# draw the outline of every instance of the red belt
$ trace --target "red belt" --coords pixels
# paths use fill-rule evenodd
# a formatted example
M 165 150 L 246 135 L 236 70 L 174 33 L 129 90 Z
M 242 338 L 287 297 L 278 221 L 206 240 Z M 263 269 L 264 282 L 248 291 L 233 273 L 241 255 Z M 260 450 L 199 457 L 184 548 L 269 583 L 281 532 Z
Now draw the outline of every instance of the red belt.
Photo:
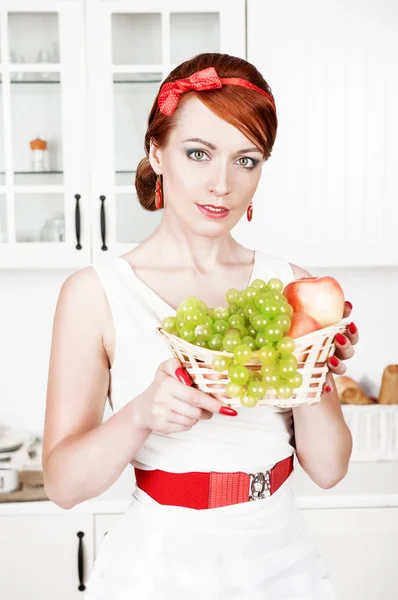
M 275 464 L 273 468 L 267 471 L 250 474 L 242 472 L 227 473 L 223 472 L 197 472 L 173 473 L 160 470 L 144 470 L 134 467 L 137 486 L 145 492 L 160 504 L 180 506 L 197 509 L 213 508 L 265 498 L 273 494 L 285 481 L 293 470 L 293 454 Z

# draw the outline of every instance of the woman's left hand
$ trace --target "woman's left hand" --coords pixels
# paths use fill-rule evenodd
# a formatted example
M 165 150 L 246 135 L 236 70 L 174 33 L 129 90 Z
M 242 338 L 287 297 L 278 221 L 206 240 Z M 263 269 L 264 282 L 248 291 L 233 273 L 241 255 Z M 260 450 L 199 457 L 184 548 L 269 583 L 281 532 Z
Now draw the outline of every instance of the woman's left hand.
M 347 369 L 346 365 L 342 362 L 352 357 L 355 352 L 353 346 L 358 343 L 358 331 L 354 323 L 352 321 L 348 326 L 345 334 L 337 334 L 334 341 L 336 348 L 335 354 L 329 358 L 327 362 L 329 370 L 332 374 L 343 375 Z M 343 318 L 347 318 L 352 312 L 352 306 L 350 302 L 345 301 Z M 324 387 L 324 391 L 330 391 L 326 380 Z

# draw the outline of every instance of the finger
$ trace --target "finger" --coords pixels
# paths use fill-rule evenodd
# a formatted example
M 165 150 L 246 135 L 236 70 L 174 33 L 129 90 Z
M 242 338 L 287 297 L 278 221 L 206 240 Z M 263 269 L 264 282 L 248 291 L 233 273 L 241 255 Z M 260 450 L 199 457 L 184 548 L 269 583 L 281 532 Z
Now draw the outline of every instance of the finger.
M 176 413 L 178 413 L 193 420 L 197 421 L 201 419 L 210 419 L 214 414 L 210 412 L 199 407 L 196 407 L 173 396 L 169 404 L 170 409 Z
M 345 301 L 344 305 L 343 318 L 346 318 L 351 314 L 352 310 L 353 307 L 351 302 L 347 301 Z
M 345 373 L 347 369 L 346 365 L 340 360 L 335 356 L 331 356 L 328 360 L 327 363 L 328 367 L 332 373 L 336 374 L 337 375 L 341 375 Z
M 218 400 L 209 394 L 193 387 L 179 386 L 173 395 L 180 399 L 193 405 L 214 413 L 219 413 L 231 416 L 237 416 L 237 411 L 224 405 L 224 403 Z
M 348 337 L 340 333 L 335 336 L 334 344 L 336 349 L 335 352 L 335 357 L 337 354 L 337 358 L 341 360 L 345 360 L 350 358 L 354 355 L 355 351 Z
M 358 330 L 356 326 L 352 321 L 348 326 L 344 334 L 345 335 L 347 336 L 351 343 L 353 345 L 357 344 L 359 340 Z
M 328 373 L 325 380 L 322 390 L 322 393 L 328 393 L 332 392 L 335 386 L 334 383 L 333 375 L 330 373 Z
M 177 370 L 181 375 L 181 371 L 178 369 L 183 369 L 188 377 L 186 377 L 187 385 L 191 385 L 188 383 L 191 379 L 188 374 L 183 367 L 181 361 L 174 357 L 169 359 L 159 364 L 156 374 L 161 374 L 162 377 L 165 374 L 174 378 L 179 378 L 178 374 L 176 375 Z

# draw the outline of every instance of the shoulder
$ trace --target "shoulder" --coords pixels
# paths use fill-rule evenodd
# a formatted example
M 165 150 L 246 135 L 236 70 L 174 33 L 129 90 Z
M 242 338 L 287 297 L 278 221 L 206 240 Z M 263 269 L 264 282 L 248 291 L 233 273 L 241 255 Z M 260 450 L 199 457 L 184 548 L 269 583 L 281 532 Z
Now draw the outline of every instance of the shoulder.
M 305 277 L 312 277 L 311 273 L 308 272 L 308 271 L 301 267 L 292 263 L 289 263 L 289 264 L 291 268 L 295 279 L 299 279 Z

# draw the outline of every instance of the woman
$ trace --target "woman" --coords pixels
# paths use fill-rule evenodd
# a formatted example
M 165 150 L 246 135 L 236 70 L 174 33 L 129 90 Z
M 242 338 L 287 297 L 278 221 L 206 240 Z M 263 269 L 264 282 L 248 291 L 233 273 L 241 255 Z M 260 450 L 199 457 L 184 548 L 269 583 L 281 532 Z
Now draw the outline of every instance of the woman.
M 74 273 L 64 282 L 56 308 L 50 363 L 43 455 L 45 486 L 49 498 L 66 509 L 102 493 L 115 482 L 130 462 L 134 467 L 137 484 L 127 511 L 105 536 L 87 585 L 86 600 L 268 599 L 324 600 L 336 597 L 324 563 L 310 540 L 291 490 L 289 477 L 294 453 L 312 480 L 325 489 L 334 485 L 346 475 L 352 444 L 350 433 L 345 424 L 332 375 L 328 378 L 320 404 L 287 409 L 268 407 L 229 409 L 215 398 L 192 387 L 190 377 L 157 334 L 156 328 L 188 296 L 197 296 L 212 307 L 227 306 L 225 294 L 230 287 L 244 289 L 255 279 L 277 277 L 285 283 L 310 274 L 284 259 L 244 248 L 229 233 L 245 212 L 251 220 L 252 204 L 264 161 L 271 155 L 277 127 L 275 102 L 269 86 L 253 65 L 238 57 L 211 53 L 198 55 L 173 70 L 161 88 L 150 113 L 145 142 L 146 158 L 139 163 L 135 180 L 138 198 L 146 210 L 164 209 L 162 223 L 150 237 L 128 253 L 103 265 L 94 265 Z M 329 361 L 330 373 L 345 373 L 344 359 L 352 357 L 359 336 L 353 323 L 350 331 L 336 340 L 336 362 Z M 104 405 L 108 395 L 115 415 L 102 424 Z M 346 302 L 345 318 L 352 310 Z

